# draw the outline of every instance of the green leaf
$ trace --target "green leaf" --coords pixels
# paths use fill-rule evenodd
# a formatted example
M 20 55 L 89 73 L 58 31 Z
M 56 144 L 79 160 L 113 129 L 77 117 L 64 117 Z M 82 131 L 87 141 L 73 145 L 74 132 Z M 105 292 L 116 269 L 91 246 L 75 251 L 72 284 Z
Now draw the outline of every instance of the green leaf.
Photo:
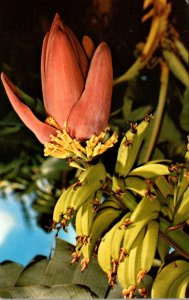
M 24 268 L 24 267 L 19 264 L 13 262 L 7 261 L 6 261 L 0 264 L 0 288 L 5 288 L 14 286 L 21 273 Z
M 23 271 L 20 275 L 16 283 L 17 288 L 18 287 L 23 286 L 21 287 L 32 285 L 37 285 L 42 284 L 42 277 L 45 270 L 47 266 L 48 262 L 47 258 L 41 257 L 40 258 L 36 257 Z
M 96 295 L 90 291 L 87 287 L 74 284 L 60 284 L 62 285 L 48 286 L 43 286 L 37 285 L 25 287 L 17 287 L 9 288 L 5 291 L 6 290 L 0 290 L 0 297 L 7 296 L 6 292 L 8 292 L 10 296 L 10 298 L 15 299 L 25 298 L 42 299 L 89 299 L 96 298 Z

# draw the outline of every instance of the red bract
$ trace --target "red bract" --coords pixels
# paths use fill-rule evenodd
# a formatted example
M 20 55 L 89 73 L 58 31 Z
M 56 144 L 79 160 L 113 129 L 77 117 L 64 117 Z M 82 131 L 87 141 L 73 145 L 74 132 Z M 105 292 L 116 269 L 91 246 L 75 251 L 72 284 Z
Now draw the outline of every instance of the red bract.
M 113 76 L 111 54 L 108 45 L 103 41 L 94 52 L 92 40 L 85 36 L 83 39 L 83 49 L 73 32 L 61 21 L 60 17 L 56 14 L 49 33 L 47 33 L 44 39 L 42 51 L 41 66 L 42 87 L 44 103 L 47 115 L 53 118 L 57 124 L 54 128 L 50 122 L 48 125 L 48 120 L 44 123 L 38 120 L 29 108 L 19 100 L 19 94 L 16 88 L 3 72 L 1 78 L 7 94 L 14 109 L 25 124 L 37 137 L 41 143 L 49 142 L 51 134 L 56 135 L 57 126 L 62 129 L 66 121 L 66 129 L 72 138 L 76 138 L 79 142 L 88 139 L 94 134 L 98 135 L 107 125 L 110 111 L 112 90 L 112 82 Z M 88 67 L 88 60 L 92 57 L 90 65 Z

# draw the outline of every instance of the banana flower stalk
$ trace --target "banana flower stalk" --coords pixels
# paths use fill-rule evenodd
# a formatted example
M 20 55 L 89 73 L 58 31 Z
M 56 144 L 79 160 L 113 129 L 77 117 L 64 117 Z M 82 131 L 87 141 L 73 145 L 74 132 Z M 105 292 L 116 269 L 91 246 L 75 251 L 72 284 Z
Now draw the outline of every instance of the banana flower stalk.
M 117 134 L 115 134 L 103 143 L 106 134 L 111 104 L 113 74 L 111 54 L 109 47 L 105 42 L 101 42 L 95 51 L 93 42 L 88 36 L 83 36 L 83 48 L 72 31 L 63 23 L 58 14 L 56 14 L 51 27 L 50 32 L 46 34 L 43 43 L 41 61 L 41 72 L 43 99 L 47 117 L 45 122 L 41 122 L 33 113 L 29 107 L 20 101 L 19 93 L 15 86 L 3 72 L 1 78 L 8 97 L 14 109 L 25 124 L 36 136 L 41 143 L 45 145 L 45 155 L 51 155 L 57 157 L 64 158 L 77 156 L 87 160 L 89 160 L 93 157 L 100 154 L 117 142 Z M 83 142 L 87 144 L 83 148 Z

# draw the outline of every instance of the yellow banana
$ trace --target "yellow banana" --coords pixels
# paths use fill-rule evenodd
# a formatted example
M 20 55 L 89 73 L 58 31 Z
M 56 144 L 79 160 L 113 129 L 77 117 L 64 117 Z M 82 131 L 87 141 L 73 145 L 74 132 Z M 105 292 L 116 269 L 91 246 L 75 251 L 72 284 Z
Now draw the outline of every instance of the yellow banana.
M 118 152 L 116 164 L 115 169 L 115 173 L 119 175 L 120 176 L 124 176 L 124 178 L 127 174 L 127 170 L 126 167 L 127 163 L 130 158 L 131 154 L 131 148 L 134 138 L 136 131 L 131 128 L 131 129 L 127 131 L 121 142 Z
M 81 223 L 81 227 L 82 237 L 83 243 L 87 243 L 89 238 L 90 233 L 94 218 L 94 194 L 93 194 L 89 196 L 89 197 L 86 201 L 82 206 L 81 220 L 80 225 Z M 77 215 L 76 216 L 77 218 Z
M 182 196 L 184 192 L 185 192 L 189 185 L 189 171 L 185 169 L 182 169 L 180 175 L 179 173 L 178 181 L 175 187 L 174 200 L 174 202 L 175 206 L 179 205 L 182 200 L 181 199 Z
M 143 240 L 145 235 L 145 231 L 146 229 L 144 225 L 133 243 L 129 253 L 128 262 L 128 271 L 127 269 L 130 285 L 137 286 L 137 276 L 141 268 L 142 260 L 141 262 L 143 251 Z M 143 259 L 144 261 L 144 258 Z
M 113 196 L 110 200 L 109 198 L 107 199 L 106 199 L 99 205 L 98 210 L 99 210 L 110 207 L 120 210 L 121 209 L 121 205 L 120 204 L 117 200 L 118 199 L 114 199 Z
M 156 220 L 152 220 L 151 222 L 147 224 L 146 228 L 146 232 L 144 237 L 141 252 L 141 267 L 140 265 L 141 270 L 138 275 L 138 284 L 140 284 L 140 283 L 143 278 L 150 270 L 153 264 L 153 263 L 155 256 L 157 245 L 159 230 L 159 224 Z M 139 275 L 142 274 L 142 276 Z
M 63 215 L 66 212 L 63 209 L 65 201 L 66 201 L 66 199 L 72 188 L 70 187 L 66 188 L 68 189 L 64 189 L 55 206 L 53 214 L 53 221 L 57 223 L 60 223 Z
M 143 165 L 132 170 L 129 174 L 129 176 L 140 176 L 140 177 L 148 179 L 151 178 L 162 175 L 168 175 L 170 173 L 169 170 L 168 166 L 164 165 L 166 164 L 156 163 L 146 163 L 148 164 L 143 164 Z
M 122 205 L 124 207 L 122 208 L 127 208 L 132 211 L 136 208 L 137 204 L 136 198 L 135 197 L 131 192 L 127 191 L 124 191 L 126 192 L 119 194 L 121 195 L 116 195 L 116 199 L 118 199 Z
M 98 262 L 102 270 L 106 273 L 108 278 L 108 282 L 111 287 L 113 287 L 116 282 L 116 278 L 117 270 L 115 267 L 115 264 L 112 263 L 112 245 L 114 234 L 116 230 L 117 226 L 117 224 L 116 224 L 102 237 L 98 250 Z
M 189 271 L 187 272 L 188 271 L 184 272 L 182 272 L 184 273 L 176 278 L 176 279 L 172 284 L 168 292 L 167 298 L 186 298 L 186 290 L 189 283 Z
M 118 153 L 116 165 L 115 170 L 116 173 L 120 176 L 126 177 L 127 175 L 130 171 L 132 167 L 135 162 L 139 150 L 146 133 L 149 123 L 151 117 L 150 116 L 146 116 L 144 120 L 136 126 L 137 125 L 133 125 L 133 129 L 128 131 L 124 137 L 121 143 Z
M 113 263 L 115 264 L 119 264 L 118 263 L 123 260 L 122 259 L 120 256 L 121 252 L 121 249 L 123 241 L 125 230 L 125 228 L 121 226 L 127 218 L 129 218 L 131 214 L 131 212 L 129 212 L 125 214 L 119 222 L 115 225 L 116 227 L 113 238 L 112 243 L 111 250 Z
M 112 189 L 115 193 L 119 195 L 119 194 L 123 192 L 125 188 L 124 185 L 124 181 L 123 179 L 116 176 L 113 176 L 112 179 Z
M 92 255 L 97 242 L 108 228 L 111 227 L 112 223 L 116 221 L 117 217 L 118 219 L 122 212 L 123 211 L 114 208 L 112 207 L 108 207 L 97 211 L 97 212 L 94 218 L 90 234 L 89 239 L 90 242 L 82 246 L 82 253 L 85 259 L 89 262 L 90 259 Z
M 120 284 L 123 289 L 122 293 L 125 299 L 126 298 L 134 298 L 136 297 L 135 293 L 136 287 L 134 285 L 130 285 L 130 281 L 129 279 L 128 272 L 129 256 L 126 256 L 123 262 L 120 263 L 118 267 L 117 274 L 118 280 Z
M 127 176 L 124 181 L 125 183 L 125 188 L 126 190 L 130 190 L 142 196 L 145 196 L 148 189 L 148 187 L 146 181 L 144 179 L 134 176 Z
M 158 198 L 152 200 L 148 197 L 146 196 L 142 198 L 142 199 L 132 213 L 131 216 L 123 225 L 126 228 L 124 236 L 123 246 L 125 250 L 126 253 L 129 254 L 129 252 L 135 239 L 143 227 L 147 225 L 150 221 L 157 218 L 161 207 Z
M 153 283 L 151 293 L 151 297 L 154 298 L 168 298 L 169 292 L 171 288 L 174 284 L 177 279 L 181 276 L 183 276 L 183 273 L 189 274 L 189 263 L 183 260 L 177 260 L 168 264 L 164 267 L 161 270 L 156 277 Z M 176 295 L 173 297 L 176 298 Z
M 88 167 L 82 172 L 78 178 L 78 179 L 80 182 L 81 183 L 85 182 L 86 183 L 90 183 L 96 180 L 98 180 L 105 181 L 106 177 L 106 171 L 104 165 L 101 163 L 99 163 L 95 165 L 92 165 Z
M 189 217 L 189 186 L 184 193 L 181 199 L 181 201 L 179 201 L 179 206 L 176 211 L 173 220 L 173 226 L 180 224 L 181 224 L 186 221 Z

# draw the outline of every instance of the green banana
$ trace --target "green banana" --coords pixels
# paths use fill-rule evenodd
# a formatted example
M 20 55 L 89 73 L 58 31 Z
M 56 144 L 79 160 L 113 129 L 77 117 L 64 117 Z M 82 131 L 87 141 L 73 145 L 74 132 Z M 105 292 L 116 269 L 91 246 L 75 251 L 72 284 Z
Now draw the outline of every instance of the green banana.
M 124 181 L 125 183 L 125 188 L 126 190 L 130 190 L 142 196 L 145 196 L 147 191 L 148 191 L 148 187 L 147 182 L 143 179 L 139 177 L 133 176 L 127 176 Z
M 97 242 L 101 237 L 106 230 L 111 226 L 113 222 L 115 222 L 117 218 L 121 215 L 122 211 L 114 208 L 112 207 L 106 207 L 108 208 L 101 209 L 96 213 L 92 226 L 90 234 L 89 239 L 90 242 L 82 246 L 82 253 L 85 259 L 89 262 L 90 259 L 92 255 Z
M 154 179 L 154 182 L 157 187 L 161 193 L 164 199 L 166 199 L 168 195 L 173 195 L 174 191 L 173 186 L 169 183 L 165 177 L 166 176 L 158 176 L 158 177 Z
M 119 210 L 121 209 L 121 206 L 118 200 L 113 197 L 112 197 L 104 200 L 103 201 L 100 205 L 99 204 L 98 211 L 105 208 L 111 207 Z
M 128 161 L 131 154 L 131 148 L 134 138 L 135 134 L 135 130 L 132 129 L 132 126 L 131 129 L 127 131 L 121 142 L 118 152 L 116 164 L 115 169 L 115 173 L 119 175 L 120 176 L 124 176 L 124 178 L 127 174 L 127 171 L 126 166 Z
M 184 274 L 186 275 L 182 282 L 180 284 L 177 290 L 176 297 L 177 298 L 184 298 L 189 296 L 187 295 L 186 295 L 188 287 L 189 287 L 189 271 L 188 274 Z
M 116 199 L 119 199 L 120 203 L 122 204 L 124 208 L 127 208 L 132 211 L 136 208 L 137 204 L 137 202 L 135 196 L 128 191 L 125 191 L 125 192 L 117 196 L 116 195 Z
M 116 264 L 118 264 L 124 258 L 120 257 L 123 240 L 125 231 L 125 228 L 120 226 L 124 223 L 125 220 L 131 216 L 131 212 L 129 212 L 124 215 L 124 217 L 114 226 L 116 227 L 113 238 L 112 243 L 111 250 L 113 263 Z
M 124 260 L 118 266 L 117 274 L 118 280 L 122 288 L 123 288 L 122 293 L 125 299 L 126 298 L 135 298 L 135 294 L 136 286 L 132 285 L 130 285 L 130 281 L 129 279 L 128 272 L 129 256 L 127 255 Z
M 78 178 L 79 182 L 82 183 L 86 182 L 85 183 L 89 184 L 94 181 L 99 180 L 103 182 L 105 181 L 106 177 L 106 171 L 104 165 L 101 163 L 97 163 L 96 165 L 92 165 L 88 167 L 82 172 Z
M 125 189 L 124 182 L 124 180 L 123 179 L 118 177 L 114 175 L 112 178 L 112 189 L 115 193 L 119 195 L 121 192 L 122 194 Z
M 116 230 L 117 226 L 117 224 L 115 224 L 102 238 L 99 246 L 97 255 L 98 257 L 98 262 L 102 270 L 107 274 L 108 279 L 108 283 L 112 288 L 116 282 L 116 278 L 117 270 L 115 267 L 115 264 L 113 264 L 112 259 L 112 249 L 111 251 L 114 234 Z
M 184 193 L 181 199 L 181 201 L 179 201 L 179 205 L 178 209 L 176 206 L 176 211 L 173 220 L 173 226 L 184 223 L 189 217 L 189 186 Z
M 132 213 L 130 218 L 122 225 L 126 227 L 123 244 L 126 253 L 129 254 L 129 252 L 135 239 L 143 227 L 147 225 L 150 221 L 157 218 L 158 217 L 161 206 L 159 201 L 158 198 L 152 200 L 148 197 L 146 196 L 142 198 L 142 199 Z
M 63 209 L 64 203 L 66 199 L 72 188 L 71 186 L 66 189 L 64 189 L 55 206 L 53 214 L 53 221 L 57 223 L 60 223 L 62 219 L 63 213 L 64 215 L 64 211 Z
M 168 298 L 169 292 L 171 288 L 179 277 L 184 275 L 182 274 L 184 273 L 189 274 L 189 263 L 183 260 L 177 260 L 170 263 L 163 267 L 156 277 L 153 283 L 151 293 L 152 298 Z M 176 295 L 173 297 L 176 298 Z
M 143 273 L 143 275 L 146 275 L 150 270 L 153 264 L 153 263 L 155 256 L 157 245 L 159 229 L 159 224 L 156 220 L 152 220 L 152 221 L 148 223 L 146 227 L 146 232 L 143 241 L 141 253 L 141 270 L 140 274 Z M 138 276 L 139 282 L 140 283 L 143 278 L 143 277 Z
M 87 243 L 87 240 L 90 234 L 90 233 L 94 218 L 94 202 L 93 204 L 94 198 L 94 194 L 92 194 L 81 207 L 82 207 L 81 220 L 80 224 L 81 226 L 81 230 L 83 239 L 83 243 Z
M 160 218 L 160 236 L 171 246 L 179 253 L 185 257 L 189 259 L 189 249 L 188 245 L 189 241 L 189 235 L 180 229 L 170 230 L 171 228 L 171 223 L 168 221 L 161 217 Z
M 102 185 L 106 179 L 106 171 L 104 166 L 102 163 L 98 163 L 98 164 L 87 167 L 80 175 L 77 182 L 69 187 L 65 190 L 64 190 L 62 194 L 58 200 L 55 206 L 53 217 L 54 222 L 59 223 L 62 215 L 64 216 L 62 222 L 63 227 L 66 227 L 70 218 L 72 217 L 73 210 L 78 210 L 81 205 L 85 202 L 90 195 L 99 190 Z
M 139 124 L 136 127 L 135 123 L 132 128 L 128 131 L 126 133 L 122 141 L 119 149 L 118 152 L 117 160 L 115 168 L 115 172 L 120 176 L 126 177 L 130 171 L 132 167 L 135 162 L 139 150 L 146 133 L 149 123 L 151 117 L 150 116 L 146 116 L 144 120 Z
M 186 271 L 175 280 L 172 284 L 168 292 L 168 294 L 167 298 L 186 298 L 186 290 L 189 283 L 189 270 L 188 272 Z
M 164 164 L 158 163 L 146 163 L 148 164 L 143 164 L 143 165 L 132 170 L 129 174 L 129 176 L 138 176 L 143 178 L 148 179 L 158 176 L 163 175 L 167 175 L 170 173 L 169 170 L 168 166 Z
M 143 241 L 145 235 L 145 231 L 146 229 L 144 225 L 133 243 L 129 253 L 128 268 L 127 272 L 128 274 L 130 285 L 137 286 L 138 282 L 136 281 L 138 280 L 137 276 L 141 268 L 142 261 Z
M 169 253 L 170 246 L 169 245 L 161 236 L 158 236 L 157 247 L 157 248 L 161 261 L 164 262 L 165 258 Z
M 189 185 L 189 174 L 188 170 L 183 169 L 179 175 L 177 185 L 176 183 L 174 197 L 174 202 L 175 206 L 179 205 L 182 200 L 181 199 L 182 196 L 184 192 L 185 192 Z

